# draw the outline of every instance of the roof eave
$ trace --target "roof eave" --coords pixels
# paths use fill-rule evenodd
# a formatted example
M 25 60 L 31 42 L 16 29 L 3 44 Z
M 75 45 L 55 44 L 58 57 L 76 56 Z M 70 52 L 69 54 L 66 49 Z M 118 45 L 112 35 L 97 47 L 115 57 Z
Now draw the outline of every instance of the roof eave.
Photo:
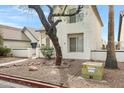
M 98 20 L 102 27 L 103 25 L 104 27 L 102 20 L 100 16 L 97 8 L 96 5 L 93 5 L 91 6 Z

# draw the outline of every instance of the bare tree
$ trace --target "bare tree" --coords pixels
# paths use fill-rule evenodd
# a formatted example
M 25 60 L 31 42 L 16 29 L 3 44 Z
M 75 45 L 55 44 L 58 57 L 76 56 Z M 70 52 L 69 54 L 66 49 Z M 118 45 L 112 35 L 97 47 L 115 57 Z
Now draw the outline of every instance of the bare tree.
M 56 65 L 60 66 L 61 65 L 62 55 L 61 47 L 60 46 L 57 35 L 57 30 L 56 26 L 59 25 L 57 24 L 63 20 L 59 19 L 55 21 L 53 21 L 53 17 L 62 16 L 64 17 L 71 16 L 78 14 L 81 10 L 82 6 L 80 4 L 77 9 L 74 13 L 70 14 L 65 13 L 66 10 L 68 6 L 66 5 L 65 5 L 62 13 L 58 13 L 56 14 L 54 13 L 54 9 L 53 5 L 52 7 L 49 5 L 46 6 L 49 8 L 50 12 L 48 16 L 48 21 L 44 14 L 44 12 L 41 6 L 39 5 L 30 5 L 27 7 L 34 9 L 37 13 L 40 19 L 40 20 L 44 27 L 47 35 L 48 35 L 52 42 L 54 46 L 56 53 Z
M 108 29 L 108 38 L 107 51 L 107 56 L 105 64 L 105 68 L 113 69 L 117 69 L 118 67 L 116 58 L 115 53 L 114 37 L 114 8 L 111 4 L 109 7 L 109 16 Z

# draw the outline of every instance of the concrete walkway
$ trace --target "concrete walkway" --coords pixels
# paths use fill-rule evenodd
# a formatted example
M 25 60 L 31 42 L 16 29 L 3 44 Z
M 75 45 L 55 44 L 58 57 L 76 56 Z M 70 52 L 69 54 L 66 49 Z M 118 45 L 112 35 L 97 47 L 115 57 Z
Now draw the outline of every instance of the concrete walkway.
M 10 82 L 2 80 L 0 80 L 0 88 L 29 88 L 29 86 L 27 86 L 23 85 Z
M 5 63 L 1 63 L 0 66 L 4 66 L 12 64 L 24 62 L 25 61 L 29 59 L 22 59 L 20 60 L 12 61 Z
M 2 80 L 0 80 L 0 88 L 31 88 L 28 86 L 23 85 L 10 82 Z M 22 59 L 20 60 L 12 61 L 5 63 L 1 63 L 0 66 L 4 66 L 12 64 L 20 63 L 28 60 L 29 59 Z M 32 57 L 32 59 L 36 59 L 36 57 Z

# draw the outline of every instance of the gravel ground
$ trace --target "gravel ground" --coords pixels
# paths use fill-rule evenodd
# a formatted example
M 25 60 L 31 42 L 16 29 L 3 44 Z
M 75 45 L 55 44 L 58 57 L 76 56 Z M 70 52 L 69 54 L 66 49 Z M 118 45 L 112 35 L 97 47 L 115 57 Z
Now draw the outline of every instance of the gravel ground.
M 18 60 L 23 58 L 10 57 L 0 57 L 0 64 L 3 63 L 13 61 Z
M 63 63 L 61 67 L 59 67 L 59 68 L 54 65 L 54 60 L 36 59 L 32 59 L 34 60 L 29 60 L 25 62 L 11 65 L 2 67 L 0 69 L 0 73 L 8 74 L 9 75 L 13 75 L 25 78 L 41 81 L 58 85 L 62 85 L 66 87 L 70 87 L 85 88 L 83 87 L 90 88 L 95 87 L 97 88 L 102 87 L 100 88 L 104 87 L 108 88 L 109 87 L 124 87 L 124 63 L 118 63 L 119 65 L 119 70 L 113 70 L 105 69 L 104 72 L 104 76 L 103 80 L 99 81 L 100 80 L 84 79 L 82 78 L 81 69 L 81 64 L 86 61 L 82 60 L 63 60 Z M 33 66 L 32 65 L 37 67 L 38 69 L 38 71 L 29 71 L 29 66 Z

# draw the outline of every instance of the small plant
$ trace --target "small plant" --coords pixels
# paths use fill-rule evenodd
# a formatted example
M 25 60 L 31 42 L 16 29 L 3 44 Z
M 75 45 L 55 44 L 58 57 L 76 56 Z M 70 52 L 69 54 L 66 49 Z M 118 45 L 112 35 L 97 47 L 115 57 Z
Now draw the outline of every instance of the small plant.
M 11 49 L 10 48 L 0 47 L 0 56 L 7 56 L 11 51 Z
M 3 38 L 0 32 L 0 46 L 4 45 L 3 44 Z
M 0 56 L 3 56 L 4 52 L 4 48 L 2 47 L 0 47 Z
M 51 59 L 51 57 L 53 54 L 53 52 L 54 48 L 49 46 L 43 46 L 41 49 L 41 51 L 44 57 L 48 59 Z
M 11 49 L 9 48 L 4 48 L 4 52 L 3 56 L 7 56 L 11 51 Z

